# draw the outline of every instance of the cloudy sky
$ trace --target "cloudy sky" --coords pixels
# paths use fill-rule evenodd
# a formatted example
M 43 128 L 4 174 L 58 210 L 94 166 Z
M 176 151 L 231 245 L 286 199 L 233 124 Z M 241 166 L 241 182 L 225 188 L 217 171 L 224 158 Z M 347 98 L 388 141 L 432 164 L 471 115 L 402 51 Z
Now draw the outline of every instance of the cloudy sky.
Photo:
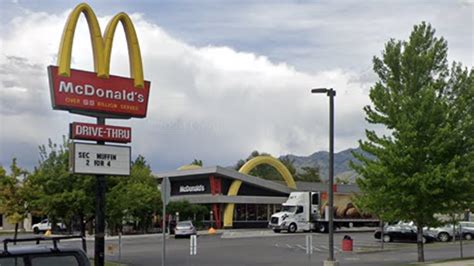
M 151 81 L 151 93 L 147 119 L 107 120 L 109 124 L 133 127 L 132 155 L 144 154 L 154 171 L 172 170 L 197 158 L 203 160 L 206 165 L 233 165 L 239 158 L 244 158 L 253 150 L 266 151 L 276 156 L 286 154 L 307 155 L 328 148 L 328 100 L 326 96 L 309 94 L 312 87 L 332 87 L 336 89 L 336 151 L 358 146 L 356 141 L 364 137 L 364 129 L 370 126 L 364 121 L 363 106 L 369 104 L 368 93 L 376 78 L 372 71 L 371 57 L 379 56 L 389 38 L 406 39 L 415 24 L 426 21 L 436 28 L 438 35 L 447 38 L 449 47 L 449 59 L 462 62 L 465 66 L 472 67 L 474 59 L 473 23 L 474 4 L 473 0 L 419 1 L 190 1 L 90 1 L 103 30 L 111 16 L 123 11 L 131 15 L 140 41 L 146 79 Z M 78 1 L 0 1 L 0 165 L 8 166 L 12 157 L 17 157 L 21 166 L 32 169 L 38 162 L 38 145 L 46 144 L 49 137 L 58 144 L 68 132 L 68 123 L 76 121 L 95 122 L 89 118 L 51 109 L 46 67 L 55 63 L 63 26 L 69 13 Z M 83 16 L 78 23 L 73 50 L 72 68 L 93 70 L 90 40 Z M 111 73 L 128 77 L 128 56 L 123 32 L 119 27 L 112 53 Z

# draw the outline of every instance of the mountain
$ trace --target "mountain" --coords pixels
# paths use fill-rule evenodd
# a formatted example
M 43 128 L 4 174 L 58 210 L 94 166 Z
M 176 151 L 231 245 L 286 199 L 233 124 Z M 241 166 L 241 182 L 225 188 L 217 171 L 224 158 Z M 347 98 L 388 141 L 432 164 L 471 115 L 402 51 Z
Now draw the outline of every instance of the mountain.
M 329 175 L 328 173 L 329 165 L 329 152 L 325 151 L 320 151 L 312 154 L 308 156 L 299 156 L 290 154 L 278 157 L 281 159 L 287 158 L 293 161 L 295 167 L 297 171 L 301 171 L 302 167 L 314 167 L 318 166 L 320 170 L 320 175 L 323 180 L 327 180 Z M 357 175 L 353 169 L 349 166 L 349 161 L 354 161 L 355 163 L 359 163 L 359 161 L 355 159 L 352 153 L 353 151 L 368 155 L 359 148 L 355 149 L 351 148 L 335 153 L 334 156 L 334 176 L 341 178 L 348 178 L 352 182 L 354 181 Z

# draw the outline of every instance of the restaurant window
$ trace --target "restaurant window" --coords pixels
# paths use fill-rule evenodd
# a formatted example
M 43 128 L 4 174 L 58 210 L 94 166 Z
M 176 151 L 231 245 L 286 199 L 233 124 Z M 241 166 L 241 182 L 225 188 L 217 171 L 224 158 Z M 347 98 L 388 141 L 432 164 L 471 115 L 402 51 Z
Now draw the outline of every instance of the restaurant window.
M 268 209 L 266 204 L 260 204 L 258 205 L 257 206 L 257 220 L 262 221 L 268 220 L 267 214 L 268 216 L 267 209 Z
M 245 204 L 236 204 L 235 206 L 235 210 L 234 219 L 237 221 L 245 221 L 246 219 L 246 215 Z
M 254 204 L 247 204 L 247 220 L 251 221 L 255 221 L 256 219 L 256 205 Z

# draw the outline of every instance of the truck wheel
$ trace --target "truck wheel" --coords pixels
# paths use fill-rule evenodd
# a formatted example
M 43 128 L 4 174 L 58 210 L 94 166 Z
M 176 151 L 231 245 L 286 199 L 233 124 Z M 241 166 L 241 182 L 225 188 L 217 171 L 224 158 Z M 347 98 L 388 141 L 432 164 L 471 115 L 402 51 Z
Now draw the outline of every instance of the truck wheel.
M 384 235 L 383 238 L 383 242 L 391 242 L 392 240 L 391 236 L 389 235 Z
M 33 228 L 34 235 L 35 234 L 39 234 L 39 230 L 38 227 L 37 227 Z
M 450 237 L 449 236 L 446 232 L 443 232 L 438 235 L 438 239 L 442 242 L 446 242 L 449 241 Z
M 274 229 L 272 230 L 276 233 L 280 233 L 281 231 L 281 229 Z
M 466 240 L 472 240 L 473 239 L 473 235 L 470 233 L 466 233 L 464 237 Z
M 317 231 L 320 233 L 326 233 L 328 229 L 326 224 L 324 223 L 321 223 L 317 224 Z
M 291 233 L 295 233 L 297 231 L 297 227 L 295 223 L 291 223 L 288 228 L 288 232 Z

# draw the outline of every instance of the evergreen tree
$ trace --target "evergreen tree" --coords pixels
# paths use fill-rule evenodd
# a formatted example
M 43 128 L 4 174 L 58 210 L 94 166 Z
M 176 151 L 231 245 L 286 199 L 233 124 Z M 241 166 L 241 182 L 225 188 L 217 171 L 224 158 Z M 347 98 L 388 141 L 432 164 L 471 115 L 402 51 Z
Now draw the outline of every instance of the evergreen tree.
M 414 221 L 417 227 L 418 243 L 418 261 L 424 261 L 423 238 L 423 227 L 437 224 L 435 213 L 447 213 L 464 208 L 473 201 L 474 193 L 473 157 L 474 153 L 473 136 L 473 75 L 456 63 L 450 69 L 447 60 L 447 42 L 442 38 L 435 37 L 435 30 L 428 24 L 415 25 L 408 41 L 390 40 L 386 45 L 381 58 L 374 57 L 374 69 L 379 79 L 369 92 L 372 105 L 364 108 L 368 123 L 384 125 L 389 130 L 389 135 L 380 135 L 372 130 L 366 130 L 367 141 L 360 141 L 362 150 L 376 157 L 371 159 L 361 154 L 354 154 L 363 164 L 351 166 L 363 177 L 357 180 L 363 194 L 359 200 L 362 207 L 378 216 L 385 221 L 403 220 Z

